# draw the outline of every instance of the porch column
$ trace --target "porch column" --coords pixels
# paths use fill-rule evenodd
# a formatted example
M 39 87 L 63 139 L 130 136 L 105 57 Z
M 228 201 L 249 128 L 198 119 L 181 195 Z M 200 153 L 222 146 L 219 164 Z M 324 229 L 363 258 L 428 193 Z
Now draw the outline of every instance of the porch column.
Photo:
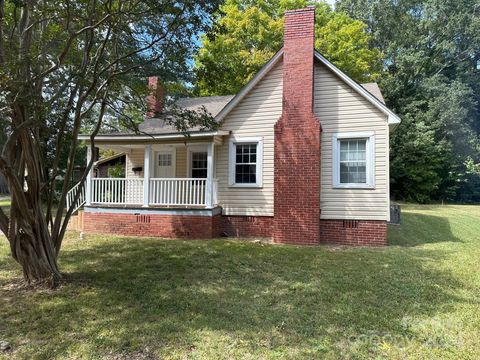
M 85 200 L 86 206 L 90 206 L 91 204 L 91 198 L 92 180 L 93 164 L 87 174 L 86 181 L 85 196 Z M 87 157 L 86 155 L 87 166 L 88 166 L 92 158 L 92 149 L 90 144 L 88 144 L 87 149 Z
M 149 201 L 150 187 L 149 185 L 151 164 L 152 154 L 152 147 L 151 145 L 147 145 L 145 146 L 144 157 L 144 167 L 143 172 L 144 170 L 143 197 L 143 207 L 148 207 L 149 205 Z
M 206 207 L 208 208 L 212 208 L 213 206 L 213 198 L 214 190 L 213 192 L 214 180 L 214 142 L 208 144 L 207 155 L 207 170 L 206 193 Z

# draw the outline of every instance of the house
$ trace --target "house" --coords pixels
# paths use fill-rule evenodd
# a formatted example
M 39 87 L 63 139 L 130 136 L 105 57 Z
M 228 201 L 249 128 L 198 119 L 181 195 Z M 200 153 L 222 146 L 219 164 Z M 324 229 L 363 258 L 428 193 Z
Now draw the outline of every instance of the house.
M 314 49 L 314 8 L 286 11 L 283 47 L 236 96 L 221 96 L 181 99 L 176 105 L 191 110 L 204 105 L 220 125 L 214 132 L 191 129 L 189 138 L 168 126 L 161 119 L 147 118 L 141 127 L 143 134 L 122 133 L 98 135 L 94 145 L 126 154 L 126 178 L 94 178 L 91 174 L 86 181 L 86 201 L 84 209 L 84 232 L 116 233 L 125 235 L 194 238 L 209 238 L 221 236 L 267 237 L 278 243 L 303 244 L 335 243 L 357 245 L 381 245 L 386 243 L 386 224 L 389 219 L 389 134 L 401 120 L 386 107 L 376 84 L 357 84 Z M 152 94 L 149 98 L 151 110 L 161 111 L 163 91 L 155 78 L 149 78 Z M 89 136 L 83 135 L 79 138 L 89 143 Z
M 125 171 L 126 153 L 116 153 L 109 156 L 103 157 L 94 162 L 93 167 L 93 177 L 98 178 L 110 178 L 125 177 Z

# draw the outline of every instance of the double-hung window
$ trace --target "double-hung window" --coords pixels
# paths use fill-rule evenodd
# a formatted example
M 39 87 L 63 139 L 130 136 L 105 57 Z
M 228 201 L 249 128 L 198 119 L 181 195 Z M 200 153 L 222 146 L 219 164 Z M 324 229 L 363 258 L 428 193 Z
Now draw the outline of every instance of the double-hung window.
M 194 178 L 207 178 L 207 152 L 192 152 L 191 155 L 191 177 Z
M 262 175 L 263 142 L 262 138 L 254 138 L 238 138 L 230 140 L 229 149 L 229 185 L 239 187 L 262 187 Z
M 373 132 L 364 132 L 360 133 L 339 133 L 334 135 L 332 147 L 333 151 L 333 186 L 337 188 L 374 188 L 375 185 L 374 178 L 375 137 Z

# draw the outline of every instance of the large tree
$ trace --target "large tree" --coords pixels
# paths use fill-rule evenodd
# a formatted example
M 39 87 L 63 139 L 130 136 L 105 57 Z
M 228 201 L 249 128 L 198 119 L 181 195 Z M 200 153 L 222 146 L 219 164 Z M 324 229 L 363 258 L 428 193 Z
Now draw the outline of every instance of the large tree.
M 13 257 L 22 266 L 25 280 L 50 280 L 54 283 L 62 277 L 57 262 L 68 220 L 74 208 L 64 209 L 70 182 L 59 180 L 71 178 L 78 149 L 77 135 L 82 128 L 90 129 L 93 149 L 95 136 L 105 118 L 128 116 L 135 108 L 138 112 L 147 92 L 144 77 L 151 74 L 160 75 L 164 81 L 177 81 L 188 73 L 188 61 L 196 47 L 198 33 L 208 31 L 211 22 L 209 18 L 217 8 L 216 1 L 202 0 L 176 2 L 152 0 L 83 0 L 79 1 L 17 0 L 0 0 L 0 123 L 8 136 L 0 155 L 0 170 L 7 179 L 12 198 L 10 212 L 0 210 L 0 228 L 8 239 Z M 64 159 L 65 169 L 60 165 Z
M 351 17 L 364 21 L 373 37 L 373 43 L 385 56 L 385 75 L 381 77 L 380 85 L 388 103 L 403 118 L 403 122 L 391 137 L 391 160 L 392 193 L 399 198 L 425 202 L 433 199 L 469 201 L 480 201 L 479 191 L 474 188 L 480 181 L 478 171 L 472 171 L 480 161 L 480 3 L 476 0 L 400 0 L 396 1 L 378 0 L 339 0 L 337 8 L 348 13 Z
M 365 30 L 366 26 L 362 21 L 354 20 L 344 13 L 336 13 L 324 2 L 301 0 L 275 0 L 271 1 L 259 0 L 228 0 L 221 6 L 217 19 L 216 26 L 202 37 L 202 46 L 196 59 L 197 87 L 201 95 L 236 94 L 282 46 L 283 30 L 283 15 L 286 10 L 300 8 L 310 5 L 316 5 L 316 36 L 315 47 L 331 61 L 352 77 L 360 82 L 377 79 L 381 67 L 381 53 L 370 46 L 371 37 Z

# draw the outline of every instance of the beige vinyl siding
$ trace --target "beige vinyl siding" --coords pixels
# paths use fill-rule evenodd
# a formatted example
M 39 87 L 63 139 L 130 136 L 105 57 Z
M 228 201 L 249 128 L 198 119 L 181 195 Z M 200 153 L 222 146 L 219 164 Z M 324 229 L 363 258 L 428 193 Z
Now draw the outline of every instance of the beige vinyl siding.
M 314 101 L 315 99 L 314 111 L 322 123 L 321 166 L 321 219 L 348 219 L 387 220 L 389 216 L 389 175 L 388 171 L 389 163 L 388 127 L 386 115 L 380 111 L 364 98 L 321 64 L 316 63 L 315 70 Z M 375 137 L 375 189 L 333 189 L 332 184 L 332 138 L 335 133 L 354 132 L 362 132 L 365 131 L 374 131 Z
M 186 178 L 187 176 L 187 149 L 184 145 L 180 147 L 176 148 L 176 177 L 179 178 Z
M 227 116 L 224 120 L 221 129 L 231 131 L 233 137 L 263 137 L 263 188 L 241 188 L 228 186 L 228 178 L 229 138 L 225 137 L 223 144 L 216 148 L 216 176 L 218 180 L 218 199 L 226 215 L 244 215 L 273 216 L 273 198 L 274 186 L 273 182 L 274 150 L 274 125 L 281 115 L 282 109 L 282 65 L 278 64 L 273 68 L 269 72 Z
M 142 167 L 143 169 L 144 163 L 144 149 L 133 148 L 130 153 L 126 153 L 126 178 L 143 178 L 143 171 L 135 174 L 132 169 L 135 167 Z
M 143 178 L 143 171 L 139 174 L 135 174 L 132 170 L 133 167 L 139 167 L 139 166 L 143 168 L 144 164 L 144 149 L 132 149 L 131 152 L 126 154 L 126 178 Z M 180 146 L 176 148 L 176 177 L 182 178 L 187 177 L 187 151 L 185 146 Z M 152 159 L 153 164 L 155 164 L 155 158 Z M 155 152 L 153 152 L 153 153 L 155 157 Z

